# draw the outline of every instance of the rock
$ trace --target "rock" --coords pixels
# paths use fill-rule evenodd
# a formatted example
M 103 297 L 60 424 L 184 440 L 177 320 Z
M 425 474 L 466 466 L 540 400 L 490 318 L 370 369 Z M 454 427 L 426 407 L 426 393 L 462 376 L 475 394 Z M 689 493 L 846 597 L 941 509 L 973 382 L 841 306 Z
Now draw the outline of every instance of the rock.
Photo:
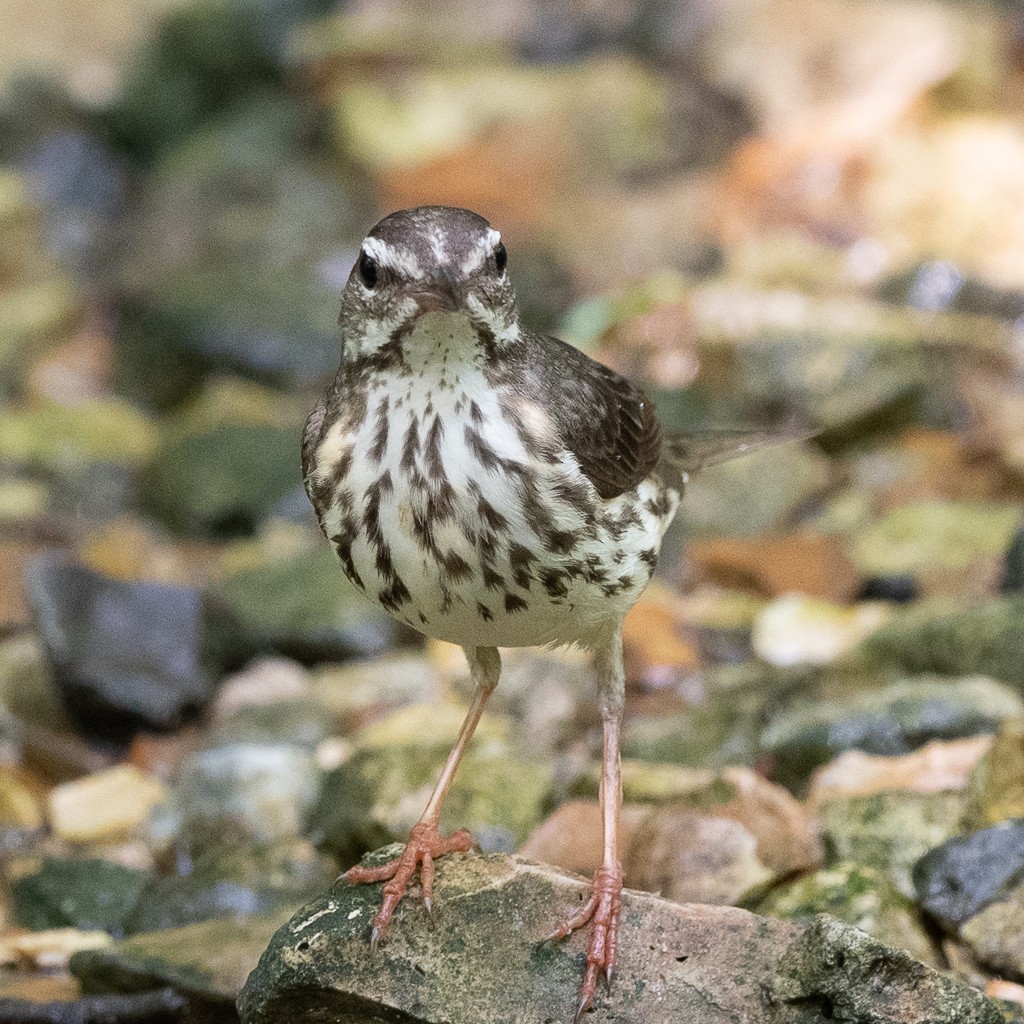
M 907 574 L 919 580 L 930 580 L 966 569 L 982 560 L 993 566 L 1006 549 L 1020 519 L 1020 509 L 1016 504 L 988 502 L 919 501 L 904 505 L 867 524 L 853 537 L 850 552 L 857 567 L 863 575 Z M 933 585 L 928 592 L 941 592 Z
M 967 943 L 979 962 L 998 974 L 1020 980 L 1024 979 L 1024 932 L 1021 909 L 1024 898 L 1024 885 L 1018 882 L 1002 893 L 999 898 L 961 924 L 959 931 L 961 939 Z
M 356 754 L 327 775 L 309 823 L 317 843 L 337 856 L 343 864 L 351 864 L 366 850 L 387 842 L 404 841 L 426 804 L 462 718 L 464 709 L 449 704 L 430 708 L 410 707 L 363 733 Z M 491 715 L 480 725 L 442 808 L 442 831 L 468 827 L 480 844 L 508 850 L 520 843 L 540 820 L 552 780 L 551 758 L 528 758 L 506 738 L 504 724 Z
M 171 784 L 176 781 L 179 769 L 184 759 L 201 747 L 202 732 L 199 726 L 192 726 L 170 734 L 141 733 L 134 738 L 127 754 L 127 763 L 167 784 Z
M 102 949 L 110 945 L 112 940 L 110 935 L 102 931 L 80 931 L 69 927 L 44 931 L 18 934 L 6 933 L 0 941 L 0 963 L 32 967 L 38 970 L 64 970 L 75 953 L 84 950 Z
M 315 312 L 333 304 L 356 254 L 360 230 L 373 219 L 328 160 L 316 158 L 316 115 L 310 106 L 280 90 L 243 92 L 235 104 L 165 156 L 155 168 L 129 230 L 134 243 L 125 247 L 118 279 L 124 301 L 118 347 L 122 388 L 148 405 L 173 406 L 207 376 L 227 370 L 281 385 L 309 384 L 334 371 L 339 357 L 338 331 Z
M 682 637 L 682 623 L 675 604 L 675 594 L 667 588 L 656 585 L 648 588 L 626 616 L 623 625 L 623 653 L 627 679 L 658 688 L 677 675 L 688 675 L 697 669 L 700 659 L 696 646 Z M 593 674 L 587 663 L 584 670 L 588 673 L 588 683 Z
M 834 602 L 841 602 L 852 597 L 857 587 L 856 573 L 847 555 L 845 540 L 836 534 L 802 533 L 744 538 L 734 537 L 697 540 L 690 543 L 688 550 L 697 576 L 721 586 L 751 590 L 761 596 L 774 597 L 796 592 Z
M 488 705 L 489 712 L 503 714 L 516 724 L 517 741 L 538 753 L 551 754 L 586 728 L 587 716 L 580 706 L 593 693 L 594 675 L 590 657 L 586 652 L 561 649 L 549 651 L 520 648 L 502 652 L 502 679 Z M 467 670 L 459 669 L 465 683 L 460 693 L 467 700 L 472 689 Z M 625 662 L 635 668 L 637 662 L 624 652 Z M 626 637 L 630 627 L 624 626 L 624 648 L 630 647 Z
M 801 783 L 812 770 L 846 750 L 857 749 L 874 754 L 889 756 L 908 753 L 933 739 L 950 739 L 995 732 L 1002 721 L 1020 714 L 1024 706 L 1013 689 L 989 679 L 979 678 L 954 681 L 926 677 L 896 681 L 878 690 L 864 692 L 843 701 L 798 699 L 785 707 L 772 718 L 761 737 L 761 750 L 772 759 L 775 777 L 789 785 Z
M 732 767 L 683 798 L 656 808 L 638 825 L 628 845 L 623 841 L 625 876 L 630 886 L 656 892 L 679 902 L 736 903 L 746 894 L 770 881 L 818 866 L 822 856 L 815 829 L 805 812 L 789 793 L 745 768 Z
M 1016 718 L 1003 723 L 995 737 L 988 752 L 977 765 L 971 779 L 972 801 L 972 815 L 981 827 L 998 823 L 1009 818 L 1024 817 L 1024 719 Z
M 954 837 L 927 852 L 913 867 L 913 880 L 918 901 L 930 915 L 952 931 L 992 903 L 1001 899 L 1012 888 L 1024 880 L 1024 819 L 1013 819 L 968 835 Z
M 825 803 L 820 809 L 820 826 L 822 838 L 830 863 L 847 862 L 874 869 L 884 875 L 907 897 L 914 898 L 916 894 L 912 873 L 917 862 L 922 856 L 957 833 L 965 806 L 965 796 L 958 793 L 939 793 L 931 794 L 891 791 L 868 796 L 834 799 Z
M 195 854 L 225 842 L 268 844 L 295 839 L 301 834 L 320 787 L 321 775 L 313 752 L 284 743 L 265 745 L 232 742 L 195 753 L 184 760 L 173 796 L 152 826 L 158 835 L 168 837 L 177 834 Z
M 26 634 L 15 636 L 0 643 L 0 702 L 18 721 L 59 727 L 69 725 L 58 691 L 54 685 L 52 670 L 42 644 L 35 635 Z
M 162 877 L 149 886 L 127 923 L 129 933 L 158 931 L 216 918 L 271 914 L 293 909 L 329 887 L 338 874 L 335 867 L 303 841 L 267 847 L 242 846 L 226 850 L 211 850 L 199 855 L 188 874 Z
M 207 743 L 212 746 L 240 743 L 263 746 L 281 743 L 313 751 L 333 732 L 334 721 L 329 711 L 309 696 L 271 704 L 255 705 L 241 708 L 223 719 L 208 732 Z
M 686 520 L 688 531 L 697 536 L 748 536 L 786 527 L 797 510 L 823 491 L 829 483 L 830 471 L 828 461 L 809 446 L 793 442 L 760 451 L 755 458 L 736 459 L 708 469 L 693 478 L 687 485 Z
M 177 1024 L 185 1019 L 189 1009 L 188 1002 L 168 987 L 154 991 L 125 995 L 100 995 L 69 999 L 50 1000 L 38 998 L 39 993 L 33 992 L 28 999 L 0 997 L 0 1018 L 20 1024 L 64 1024 L 72 1021 L 90 1023 L 101 1020 L 105 1024 Z
M 1011 594 L 1024 592 L 1024 527 L 1020 527 L 1015 532 L 1008 546 L 1004 557 L 1003 570 L 1001 581 L 1001 589 L 1004 594 Z
M 756 837 L 740 823 L 720 816 L 699 813 L 689 808 L 676 806 L 653 811 L 635 830 L 624 864 L 624 878 L 631 887 L 658 893 L 668 899 L 681 903 L 701 902 L 710 904 L 735 905 L 747 893 L 765 888 L 773 879 L 773 874 L 758 858 Z
M 793 880 L 774 889 L 748 907 L 756 912 L 799 921 L 826 914 L 855 927 L 890 946 L 905 950 L 917 959 L 932 966 L 942 966 L 935 947 L 921 923 L 914 903 L 896 889 L 886 876 L 871 868 L 842 863 Z
M 228 718 L 235 712 L 244 708 L 269 706 L 308 696 L 309 690 L 309 679 L 306 670 L 300 665 L 286 658 L 267 657 L 253 661 L 241 671 L 230 676 L 222 681 L 210 710 L 211 719 L 216 722 Z
M 143 728 L 166 730 L 178 727 L 211 697 L 215 681 L 214 668 L 221 656 L 214 617 L 196 589 L 149 582 L 127 582 L 102 576 L 54 551 L 31 561 L 26 572 L 26 583 L 59 690 L 75 723 L 89 736 L 121 743 Z
M 846 751 L 833 761 L 816 769 L 811 778 L 807 802 L 813 810 L 830 799 L 871 794 L 883 791 L 894 790 L 928 793 L 967 789 L 971 771 L 985 756 L 993 741 L 991 736 L 979 736 L 953 741 L 931 741 L 910 754 L 889 757 L 869 754 L 856 750 Z
M 861 604 L 850 607 L 842 607 L 798 594 L 788 594 L 771 602 L 759 612 L 754 621 L 752 639 L 754 652 L 769 663 L 780 666 L 808 664 L 827 664 L 854 648 L 888 619 L 888 611 L 883 605 Z
M 523 844 L 519 852 L 523 858 L 544 863 L 585 876 L 592 876 L 601 865 L 603 853 L 603 826 L 600 806 L 597 801 L 569 800 L 562 804 L 538 825 Z M 628 850 L 637 826 L 650 815 L 650 807 L 627 804 L 622 806 L 619 824 L 620 848 Z
M 106 462 L 129 467 L 138 467 L 151 457 L 158 443 L 158 430 L 152 421 L 136 408 L 120 400 L 108 399 L 74 406 L 48 404 L 28 410 L 0 412 L 0 458 L 3 462 L 42 468 L 69 477 L 82 474 L 91 464 Z
M 866 578 L 855 596 L 856 601 L 876 602 L 881 601 L 897 604 L 908 604 L 920 598 L 919 588 L 915 579 L 910 576 L 897 574 L 883 576 L 873 575 Z
M 972 673 L 991 676 L 1024 691 L 1024 598 L 1012 596 L 978 604 L 955 607 L 946 602 L 924 603 L 895 614 L 887 624 L 865 641 L 861 654 L 875 661 L 896 666 L 910 673 L 935 673 L 954 676 Z
M 755 760 L 766 707 L 770 707 L 779 697 L 801 682 L 805 673 L 801 670 L 786 672 L 752 661 L 737 665 L 724 666 L 702 673 L 703 687 L 698 700 L 683 713 L 627 720 L 623 730 L 622 752 L 625 757 L 643 761 L 666 762 L 697 768 L 719 768 L 729 764 L 752 764 Z
M 719 774 L 709 770 L 690 768 L 668 763 L 642 761 L 625 757 L 621 762 L 623 800 L 628 803 L 658 805 L 675 800 L 691 800 L 695 806 L 704 806 L 715 798 L 724 799 L 734 794 L 734 789 L 720 779 Z M 584 773 L 574 780 L 572 790 L 573 796 L 586 796 L 597 801 L 600 792 L 601 769 L 600 763 L 590 763 Z
M 136 870 L 99 859 L 71 860 L 45 857 L 37 871 L 14 880 L 11 888 L 16 918 L 22 926 L 38 931 L 68 927 L 84 931 L 105 931 L 116 937 L 124 934 L 126 922 L 138 903 L 151 877 L 149 872 Z
M 12 840 L 12 833 L 37 833 L 45 825 L 41 799 L 42 787 L 39 782 L 27 773 L 11 765 L 0 763 L 0 837 L 0 847 L 8 845 Z
M 281 497 L 300 483 L 300 465 L 296 454 L 300 430 L 269 425 L 230 423 L 182 434 L 167 441 L 146 469 L 139 491 L 145 509 L 179 533 L 217 538 L 252 534 Z
M 561 944 L 538 944 L 584 896 L 586 883 L 538 866 L 492 855 L 445 858 L 438 863 L 434 902 L 442 919 L 433 931 L 413 900 L 402 904 L 380 956 L 371 959 L 365 943 L 370 919 L 380 899 L 379 887 L 347 886 L 306 906 L 278 931 L 238 999 L 242 1024 L 316 1021 L 355 1022 L 374 1017 L 454 1024 L 571 1020 L 575 1011 L 586 937 L 580 933 Z M 674 905 L 651 895 L 625 892 L 617 968 L 610 995 L 597 995 L 594 1019 L 628 1022 L 699 1021 L 714 1024 L 743 1020 L 811 1021 L 826 1006 L 836 1019 L 947 1024 L 998 1024 L 998 1010 L 977 992 L 836 921 L 818 917 L 808 926 L 758 917 L 734 908 Z
M 177 928 L 137 935 L 111 944 L 107 935 L 105 947 L 72 956 L 70 967 L 87 992 L 119 992 L 145 991 L 167 985 L 188 996 L 194 1011 L 197 1006 L 220 1013 L 231 1010 L 246 978 L 277 929 L 287 920 L 286 914 L 254 915 L 241 919 L 223 918 Z
M 109 842 L 131 837 L 142 832 L 152 811 L 167 797 L 168 791 L 162 783 L 131 766 L 123 764 L 56 787 L 49 793 L 49 818 L 54 834 L 67 841 L 81 843 Z
M 431 661 L 418 652 L 400 652 L 364 660 L 356 660 L 341 664 L 324 664 L 313 668 L 309 687 L 315 698 L 333 713 L 342 732 L 355 734 L 365 726 L 386 718 L 399 708 L 413 704 L 432 705 L 442 700 L 442 683 L 440 674 Z
M 351 657 L 383 653 L 407 635 L 398 622 L 363 598 L 344 576 L 336 556 L 324 542 L 299 553 L 231 573 L 212 588 L 212 597 L 242 625 L 250 655 L 273 651 L 303 662 L 336 661 Z

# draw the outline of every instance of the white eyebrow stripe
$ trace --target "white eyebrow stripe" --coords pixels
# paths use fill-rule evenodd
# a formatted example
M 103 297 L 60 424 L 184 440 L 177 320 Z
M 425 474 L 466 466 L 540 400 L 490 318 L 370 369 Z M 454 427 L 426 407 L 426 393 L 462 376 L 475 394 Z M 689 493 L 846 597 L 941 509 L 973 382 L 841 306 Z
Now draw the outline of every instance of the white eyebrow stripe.
M 407 250 L 394 248 L 379 238 L 368 237 L 363 240 L 362 248 L 363 252 L 384 265 L 411 277 L 422 277 L 422 271 L 419 263 L 414 254 Z
M 460 266 L 462 274 L 470 274 L 481 266 L 490 255 L 501 240 L 501 234 L 491 227 L 486 235 L 482 236 L 475 247 L 474 250 Z

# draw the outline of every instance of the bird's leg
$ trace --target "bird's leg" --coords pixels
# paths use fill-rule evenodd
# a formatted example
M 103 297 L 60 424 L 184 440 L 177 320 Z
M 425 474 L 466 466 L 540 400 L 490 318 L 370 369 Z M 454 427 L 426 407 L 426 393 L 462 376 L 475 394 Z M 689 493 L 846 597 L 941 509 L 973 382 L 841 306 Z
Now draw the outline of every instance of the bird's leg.
M 432 910 L 432 889 L 435 859 L 448 853 L 469 851 L 473 839 L 467 830 L 460 830 L 442 838 L 439 831 L 439 816 L 442 803 L 500 674 L 500 658 L 496 648 L 468 647 L 465 649 L 475 687 L 472 703 L 423 814 L 411 831 L 406 847 L 400 856 L 385 864 L 373 867 L 354 866 L 341 877 L 349 883 L 387 882 L 383 887 L 384 899 L 372 922 L 371 947 L 375 948 L 386 933 L 395 910 L 406 893 L 410 880 L 418 868 L 420 873 L 422 900 L 429 915 Z
M 618 828 L 622 797 L 619 740 L 625 692 L 621 631 L 617 628 L 609 641 L 595 652 L 595 664 L 598 675 L 603 735 L 603 751 L 600 793 L 603 824 L 603 862 L 593 877 L 590 898 L 579 911 L 547 938 L 556 942 L 589 923 L 591 928 L 587 951 L 585 974 L 580 990 L 576 1021 L 590 1008 L 599 976 L 609 987 L 616 959 L 621 908 L 622 874 L 618 845 Z

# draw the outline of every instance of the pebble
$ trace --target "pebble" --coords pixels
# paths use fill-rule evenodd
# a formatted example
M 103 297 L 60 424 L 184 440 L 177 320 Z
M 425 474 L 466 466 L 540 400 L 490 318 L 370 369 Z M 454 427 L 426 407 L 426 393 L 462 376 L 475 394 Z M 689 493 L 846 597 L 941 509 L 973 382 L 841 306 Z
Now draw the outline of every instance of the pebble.
M 887 620 L 889 613 L 885 605 L 866 603 L 847 608 L 799 594 L 787 594 L 769 603 L 755 618 L 752 636 L 753 650 L 760 657 L 774 665 L 783 666 L 827 664 L 854 648 Z
M 144 728 L 165 730 L 178 727 L 210 698 L 215 683 L 208 664 L 206 611 L 201 593 L 192 588 L 149 582 L 123 581 L 99 574 L 55 551 L 32 560 L 26 570 L 26 581 L 43 642 L 53 666 L 56 683 L 71 716 L 86 734 L 110 742 L 123 742 Z
M 74 843 L 108 842 L 130 837 L 144 830 L 151 812 L 167 798 L 169 791 L 163 783 L 129 765 L 120 765 L 56 787 L 49 793 L 48 814 L 52 829 L 58 837 Z
M 971 834 L 953 837 L 929 851 L 914 866 L 913 881 L 919 903 L 934 918 L 952 931 L 989 905 L 1001 899 L 1011 888 L 1024 879 L 1024 819 L 1012 819 Z

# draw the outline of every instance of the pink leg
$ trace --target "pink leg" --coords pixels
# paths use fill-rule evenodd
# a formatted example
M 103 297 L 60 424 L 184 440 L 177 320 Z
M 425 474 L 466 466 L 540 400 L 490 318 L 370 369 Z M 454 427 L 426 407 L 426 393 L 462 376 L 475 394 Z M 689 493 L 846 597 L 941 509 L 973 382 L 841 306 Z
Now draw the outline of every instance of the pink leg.
M 444 838 L 439 833 L 439 819 L 441 806 L 463 755 L 479 722 L 489 697 L 497 683 L 500 671 L 500 658 L 495 648 L 465 648 L 476 687 L 472 703 L 426 808 L 418 823 L 412 829 L 406 847 L 401 855 L 385 864 L 367 868 L 356 866 L 345 872 L 342 878 L 351 884 L 386 882 L 383 888 L 384 899 L 372 923 L 370 948 L 375 949 L 387 932 L 395 910 L 405 895 L 412 877 L 419 868 L 423 903 L 429 915 L 432 911 L 432 890 L 434 875 L 434 860 L 449 853 L 469 851 L 473 839 L 467 830 L 460 830 Z
M 621 779 L 619 738 L 624 698 L 624 678 L 622 664 L 621 636 L 617 631 L 608 646 L 597 652 L 596 662 L 601 690 L 601 709 L 603 725 L 603 753 L 600 795 L 603 821 L 603 863 L 593 877 L 590 898 L 578 912 L 546 938 L 556 942 L 590 923 L 591 929 L 587 951 L 586 966 L 575 1017 L 577 1024 L 583 1013 L 591 1008 L 598 978 L 602 976 L 609 987 L 617 956 L 619 924 L 621 912 L 622 874 L 618 846 L 618 828 L 621 804 Z

